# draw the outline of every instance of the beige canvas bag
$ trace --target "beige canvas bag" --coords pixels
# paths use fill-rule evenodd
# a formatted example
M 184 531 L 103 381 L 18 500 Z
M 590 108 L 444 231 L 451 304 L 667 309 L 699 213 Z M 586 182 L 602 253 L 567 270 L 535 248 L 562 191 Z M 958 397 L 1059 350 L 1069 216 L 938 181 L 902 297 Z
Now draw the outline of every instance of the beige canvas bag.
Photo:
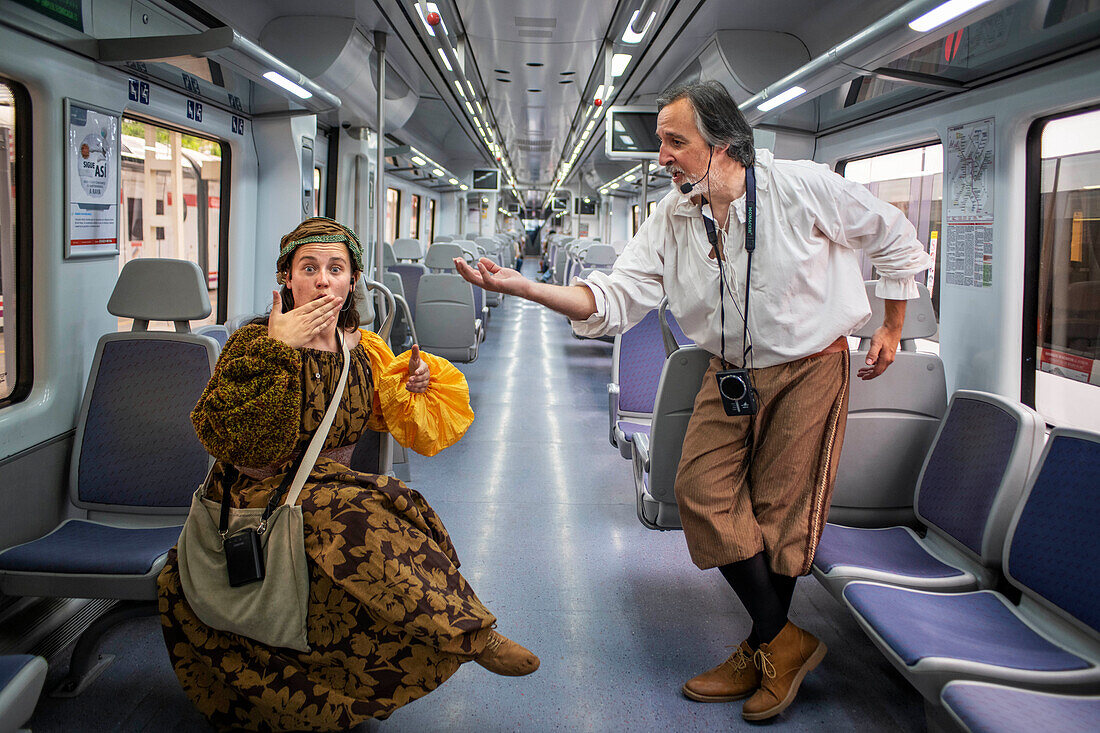
M 220 528 L 223 511 L 222 503 L 206 498 L 210 475 L 196 491 L 178 543 L 178 565 L 184 596 L 200 620 L 208 626 L 244 636 L 273 647 L 284 647 L 303 652 L 309 652 L 306 629 L 309 592 L 309 574 L 304 546 L 304 529 L 302 512 L 297 500 L 325 442 L 343 393 L 349 369 L 350 355 L 342 334 L 338 334 L 343 356 L 343 367 L 339 382 L 322 421 L 303 455 L 283 503 L 274 508 L 226 508 L 227 528 Z M 253 527 L 260 536 L 264 568 L 263 579 L 237 587 L 230 587 L 224 542 L 235 535 Z M 278 501 L 279 491 L 272 499 Z

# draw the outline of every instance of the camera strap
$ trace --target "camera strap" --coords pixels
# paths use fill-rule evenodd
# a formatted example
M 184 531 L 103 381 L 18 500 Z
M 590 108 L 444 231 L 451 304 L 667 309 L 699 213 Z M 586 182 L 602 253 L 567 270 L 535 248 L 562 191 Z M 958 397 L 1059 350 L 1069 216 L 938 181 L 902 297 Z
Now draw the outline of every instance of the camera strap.
M 751 282 L 751 270 L 752 256 L 756 246 L 756 187 L 754 166 L 748 166 L 745 170 L 746 191 L 745 196 L 745 249 L 748 254 L 745 295 L 745 306 L 743 316 L 743 342 L 742 367 L 747 366 L 747 360 L 751 350 L 751 345 L 748 341 L 748 327 L 747 323 Z M 711 218 L 703 216 L 704 225 L 706 229 L 708 240 L 715 249 L 715 255 L 718 262 L 719 272 L 721 347 L 720 357 L 724 364 L 728 363 L 725 358 L 724 290 L 726 287 L 723 266 L 724 252 L 718 252 L 718 237 L 714 222 Z M 704 197 L 703 202 L 708 203 Z

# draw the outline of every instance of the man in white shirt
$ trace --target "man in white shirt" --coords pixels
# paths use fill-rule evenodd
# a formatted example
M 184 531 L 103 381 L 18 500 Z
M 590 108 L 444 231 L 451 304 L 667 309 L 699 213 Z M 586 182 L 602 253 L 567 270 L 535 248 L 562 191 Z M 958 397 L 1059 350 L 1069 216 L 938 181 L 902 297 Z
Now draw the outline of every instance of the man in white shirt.
M 677 473 L 676 496 L 690 556 L 701 569 L 718 567 L 753 619 L 752 631 L 728 660 L 686 682 L 682 692 L 694 701 L 721 702 L 746 698 L 742 715 L 751 721 L 774 717 L 792 703 L 802 679 L 825 656 L 825 644 L 787 620 L 796 577 L 808 573 L 827 515 L 847 414 L 849 355 L 846 337 L 871 317 L 859 264 L 859 250 L 866 252 L 880 275 L 876 293 L 886 301 L 885 323 L 875 331 L 860 379 L 874 379 L 892 363 L 900 337 L 906 300 L 919 296 L 913 277 L 933 265 L 903 213 L 812 161 L 777 161 L 767 150 L 754 150 L 752 131 L 727 91 L 715 81 L 672 88 L 658 99 L 659 162 L 673 175 L 674 189 L 660 201 L 608 274 L 598 272 L 567 287 L 536 283 L 482 258 L 475 270 L 456 258 L 457 271 L 477 286 L 534 300 L 570 317 L 578 335 L 595 336 L 625 331 L 638 322 L 665 297 L 685 334 L 714 355 L 696 400 Z M 719 394 L 718 377 L 730 368 L 748 368 L 738 375 L 756 398 L 752 414 L 729 415 Z

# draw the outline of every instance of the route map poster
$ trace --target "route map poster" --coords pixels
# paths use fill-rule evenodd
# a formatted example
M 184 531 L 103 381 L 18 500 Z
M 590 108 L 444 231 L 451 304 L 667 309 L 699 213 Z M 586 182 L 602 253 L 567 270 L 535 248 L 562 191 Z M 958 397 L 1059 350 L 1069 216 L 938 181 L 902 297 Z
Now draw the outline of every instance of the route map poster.
M 113 255 L 118 253 L 120 201 L 120 118 L 118 114 L 65 99 L 66 137 L 65 164 L 65 184 L 67 208 L 65 258 Z
M 993 117 L 949 128 L 945 142 L 946 152 L 946 223 L 941 264 L 946 284 L 980 288 L 992 286 L 993 253 L 995 144 Z

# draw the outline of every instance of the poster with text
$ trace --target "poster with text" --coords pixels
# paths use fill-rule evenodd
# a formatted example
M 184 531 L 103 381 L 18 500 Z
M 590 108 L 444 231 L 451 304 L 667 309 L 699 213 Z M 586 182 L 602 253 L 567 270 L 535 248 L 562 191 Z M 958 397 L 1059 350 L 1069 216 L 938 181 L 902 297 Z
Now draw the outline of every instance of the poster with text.
M 993 286 L 993 248 L 995 145 L 993 117 L 949 128 L 945 143 L 946 163 L 944 201 L 946 209 L 946 220 L 941 267 L 945 284 L 979 288 Z
M 66 135 L 65 178 L 67 215 L 65 257 L 108 256 L 118 254 L 120 202 L 120 115 L 70 100 L 65 100 Z

